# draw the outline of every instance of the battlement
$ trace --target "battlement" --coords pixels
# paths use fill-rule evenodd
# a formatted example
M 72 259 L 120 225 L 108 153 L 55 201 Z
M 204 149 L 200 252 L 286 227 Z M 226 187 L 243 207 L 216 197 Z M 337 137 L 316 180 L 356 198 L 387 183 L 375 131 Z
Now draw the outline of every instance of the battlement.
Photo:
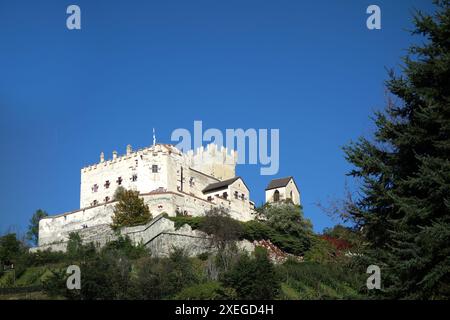
M 138 157 L 138 156 L 163 152 L 170 154 L 174 154 L 183 156 L 188 164 L 194 167 L 200 165 L 202 162 L 222 164 L 235 166 L 237 161 L 238 155 L 235 150 L 229 150 L 223 146 L 220 147 L 213 143 L 206 145 L 206 148 L 202 146 L 195 150 L 190 150 L 186 153 L 183 153 L 174 146 L 170 144 L 157 144 L 153 146 L 141 148 L 133 151 L 131 145 L 127 145 L 125 154 L 119 156 L 116 150 L 114 150 L 112 159 L 105 160 L 105 156 L 102 151 L 100 155 L 100 162 L 86 166 L 81 169 L 83 173 L 100 168 L 106 167 L 113 164 L 126 160 Z
M 219 149 L 219 146 L 213 143 L 206 145 L 206 148 L 202 146 L 198 148 L 194 151 L 195 150 L 190 150 L 186 153 L 187 159 L 197 164 L 202 161 L 209 161 L 207 162 L 213 161 L 219 163 L 231 165 L 235 165 L 237 161 L 237 152 L 234 150 L 228 150 L 226 147 L 222 146 Z
M 176 154 L 181 155 L 182 153 L 172 145 L 168 144 L 156 144 L 156 145 L 148 147 L 141 148 L 133 151 L 131 145 L 127 145 L 125 154 L 119 156 L 116 150 L 113 151 L 113 159 L 105 160 L 103 151 L 100 155 L 100 161 L 97 163 L 83 167 L 81 170 L 83 173 L 100 168 L 106 167 L 113 164 L 126 160 L 130 159 L 135 158 L 141 155 L 153 154 L 162 152 L 166 152 L 169 154 Z

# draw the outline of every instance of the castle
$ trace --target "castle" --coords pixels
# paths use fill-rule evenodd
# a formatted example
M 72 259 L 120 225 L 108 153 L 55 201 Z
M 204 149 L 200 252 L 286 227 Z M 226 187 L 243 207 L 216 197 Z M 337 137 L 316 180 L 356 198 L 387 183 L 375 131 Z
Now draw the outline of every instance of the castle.
M 235 173 L 237 152 L 213 144 L 183 153 L 171 144 L 158 144 L 154 142 L 152 146 L 135 151 L 128 144 L 126 154 L 119 156 L 115 150 L 111 160 L 106 160 L 102 151 L 99 162 L 81 169 L 80 206 L 78 210 L 44 218 L 39 223 L 39 247 L 32 250 L 50 249 L 55 250 L 64 250 L 70 233 L 77 231 L 85 242 L 94 242 L 100 246 L 111 240 L 116 236 L 110 229 L 115 204 L 114 193 L 118 187 L 137 190 L 149 207 L 154 219 L 145 226 L 122 228 L 121 233 L 129 236 L 136 242 L 144 243 L 155 252 L 166 252 L 171 244 L 179 243 L 185 245 L 190 243 L 197 247 L 194 251 L 201 251 L 201 243 L 197 240 L 205 236 L 186 226 L 176 231 L 173 222 L 165 218 L 163 213 L 169 216 L 201 216 L 214 207 L 226 208 L 232 218 L 242 221 L 255 219 L 255 204 L 250 199 L 250 192 L 243 179 Z M 301 204 L 299 191 L 292 177 L 271 180 L 266 190 L 266 202 L 275 202 L 290 198 L 295 204 Z

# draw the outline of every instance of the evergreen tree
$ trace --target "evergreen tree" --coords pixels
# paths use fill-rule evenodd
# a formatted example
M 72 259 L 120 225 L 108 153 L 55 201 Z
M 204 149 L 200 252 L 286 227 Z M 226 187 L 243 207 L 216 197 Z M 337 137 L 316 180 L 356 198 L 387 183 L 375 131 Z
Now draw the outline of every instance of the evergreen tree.
M 362 229 L 370 245 L 366 255 L 368 264 L 376 264 L 381 267 L 382 293 L 391 298 L 422 299 L 450 298 L 450 108 L 450 0 L 435 1 L 438 10 L 432 15 L 417 12 L 414 16 L 415 30 L 411 33 L 424 36 L 427 40 L 422 46 L 413 45 L 404 59 L 403 75 L 396 75 L 391 71 L 387 85 L 392 97 L 399 97 L 399 103 L 388 102 L 385 112 L 376 113 L 375 120 L 377 128 L 373 139 L 361 139 L 345 148 L 347 158 L 355 167 L 349 174 L 362 180 L 362 196 L 349 207 L 349 214 Z
M 32 241 L 35 245 L 38 245 L 39 235 L 39 221 L 43 218 L 48 216 L 47 212 L 41 209 L 38 209 L 33 215 L 31 219 L 30 220 L 28 230 L 26 235 L 28 240 Z

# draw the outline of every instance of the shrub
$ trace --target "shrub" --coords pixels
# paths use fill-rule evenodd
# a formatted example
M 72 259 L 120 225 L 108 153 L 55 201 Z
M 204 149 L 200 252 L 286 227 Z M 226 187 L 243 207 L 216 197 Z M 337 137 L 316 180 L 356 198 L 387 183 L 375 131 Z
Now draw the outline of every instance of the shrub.
M 217 281 L 211 281 L 203 283 L 197 284 L 185 288 L 175 295 L 174 299 L 181 300 L 215 300 L 236 299 L 236 291 L 231 288 L 223 287 L 221 283 Z
M 243 232 L 242 226 L 240 222 L 231 218 L 226 210 L 219 208 L 214 208 L 204 214 L 206 215 L 199 225 L 199 229 L 204 232 L 211 236 L 212 244 L 214 246 L 219 250 L 224 250 L 227 245 L 239 239 Z
M 242 254 L 240 258 L 230 271 L 229 271 L 224 275 L 222 280 L 224 284 L 236 290 L 238 299 L 274 299 L 278 294 L 280 290 L 281 282 L 277 274 L 273 265 L 268 257 L 267 251 L 261 248 L 255 248 L 254 257 L 251 257 L 247 254 Z

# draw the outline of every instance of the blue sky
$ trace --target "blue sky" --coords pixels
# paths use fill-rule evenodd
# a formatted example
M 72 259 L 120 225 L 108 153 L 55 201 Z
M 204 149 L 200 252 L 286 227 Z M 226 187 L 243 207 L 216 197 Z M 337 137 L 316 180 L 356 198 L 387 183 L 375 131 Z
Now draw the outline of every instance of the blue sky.
M 136 148 L 151 145 L 152 127 L 156 127 L 158 142 L 170 143 L 171 132 L 177 128 L 193 129 L 193 120 L 203 120 L 203 128 L 256 128 L 280 128 L 280 170 L 276 177 L 293 175 L 301 190 L 305 215 L 312 220 L 316 232 L 336 223 L 317 207 L 315 203 L 342 197 L 346 181 L 352 186 L 354 182 L 345 175 L 350 169 L 344 158 L 341 147 L 361 135 L 370 135 L 374 129 L 370 119 L 373 111 L 384 107 L 386 68 L 398 67 L 407 46 L 421 39 L 414 38 L 406 31 L 412 28 L 411 13 L 413 8 L 433 11 L 430 1 L 419 0 L 403 1 L 311 1 L 234 1 L 178 1 L 42 1 L 0 0 L 0 233 L 12 228 L 23 232 L 33 212 L 39 208 L 55 214 L 77 209 L 79 204 L 80 168 L 98 161 L 101 150 L 110 158 L 114 149 L 124 154 L 127 143 Z M 263 201 L 265 185 L 274 177 L 260 175 L 258 165 L 240 165 L 237 170 L 251 189 L 251 198 L 259 204 Z M 82 14 L 82 30 L 66 29 L 66 8 L 71 4 L 79 4 Z M 370 31 L 366 27 L 366 8 L 373 3 L 381 7 L 382 29 Z

